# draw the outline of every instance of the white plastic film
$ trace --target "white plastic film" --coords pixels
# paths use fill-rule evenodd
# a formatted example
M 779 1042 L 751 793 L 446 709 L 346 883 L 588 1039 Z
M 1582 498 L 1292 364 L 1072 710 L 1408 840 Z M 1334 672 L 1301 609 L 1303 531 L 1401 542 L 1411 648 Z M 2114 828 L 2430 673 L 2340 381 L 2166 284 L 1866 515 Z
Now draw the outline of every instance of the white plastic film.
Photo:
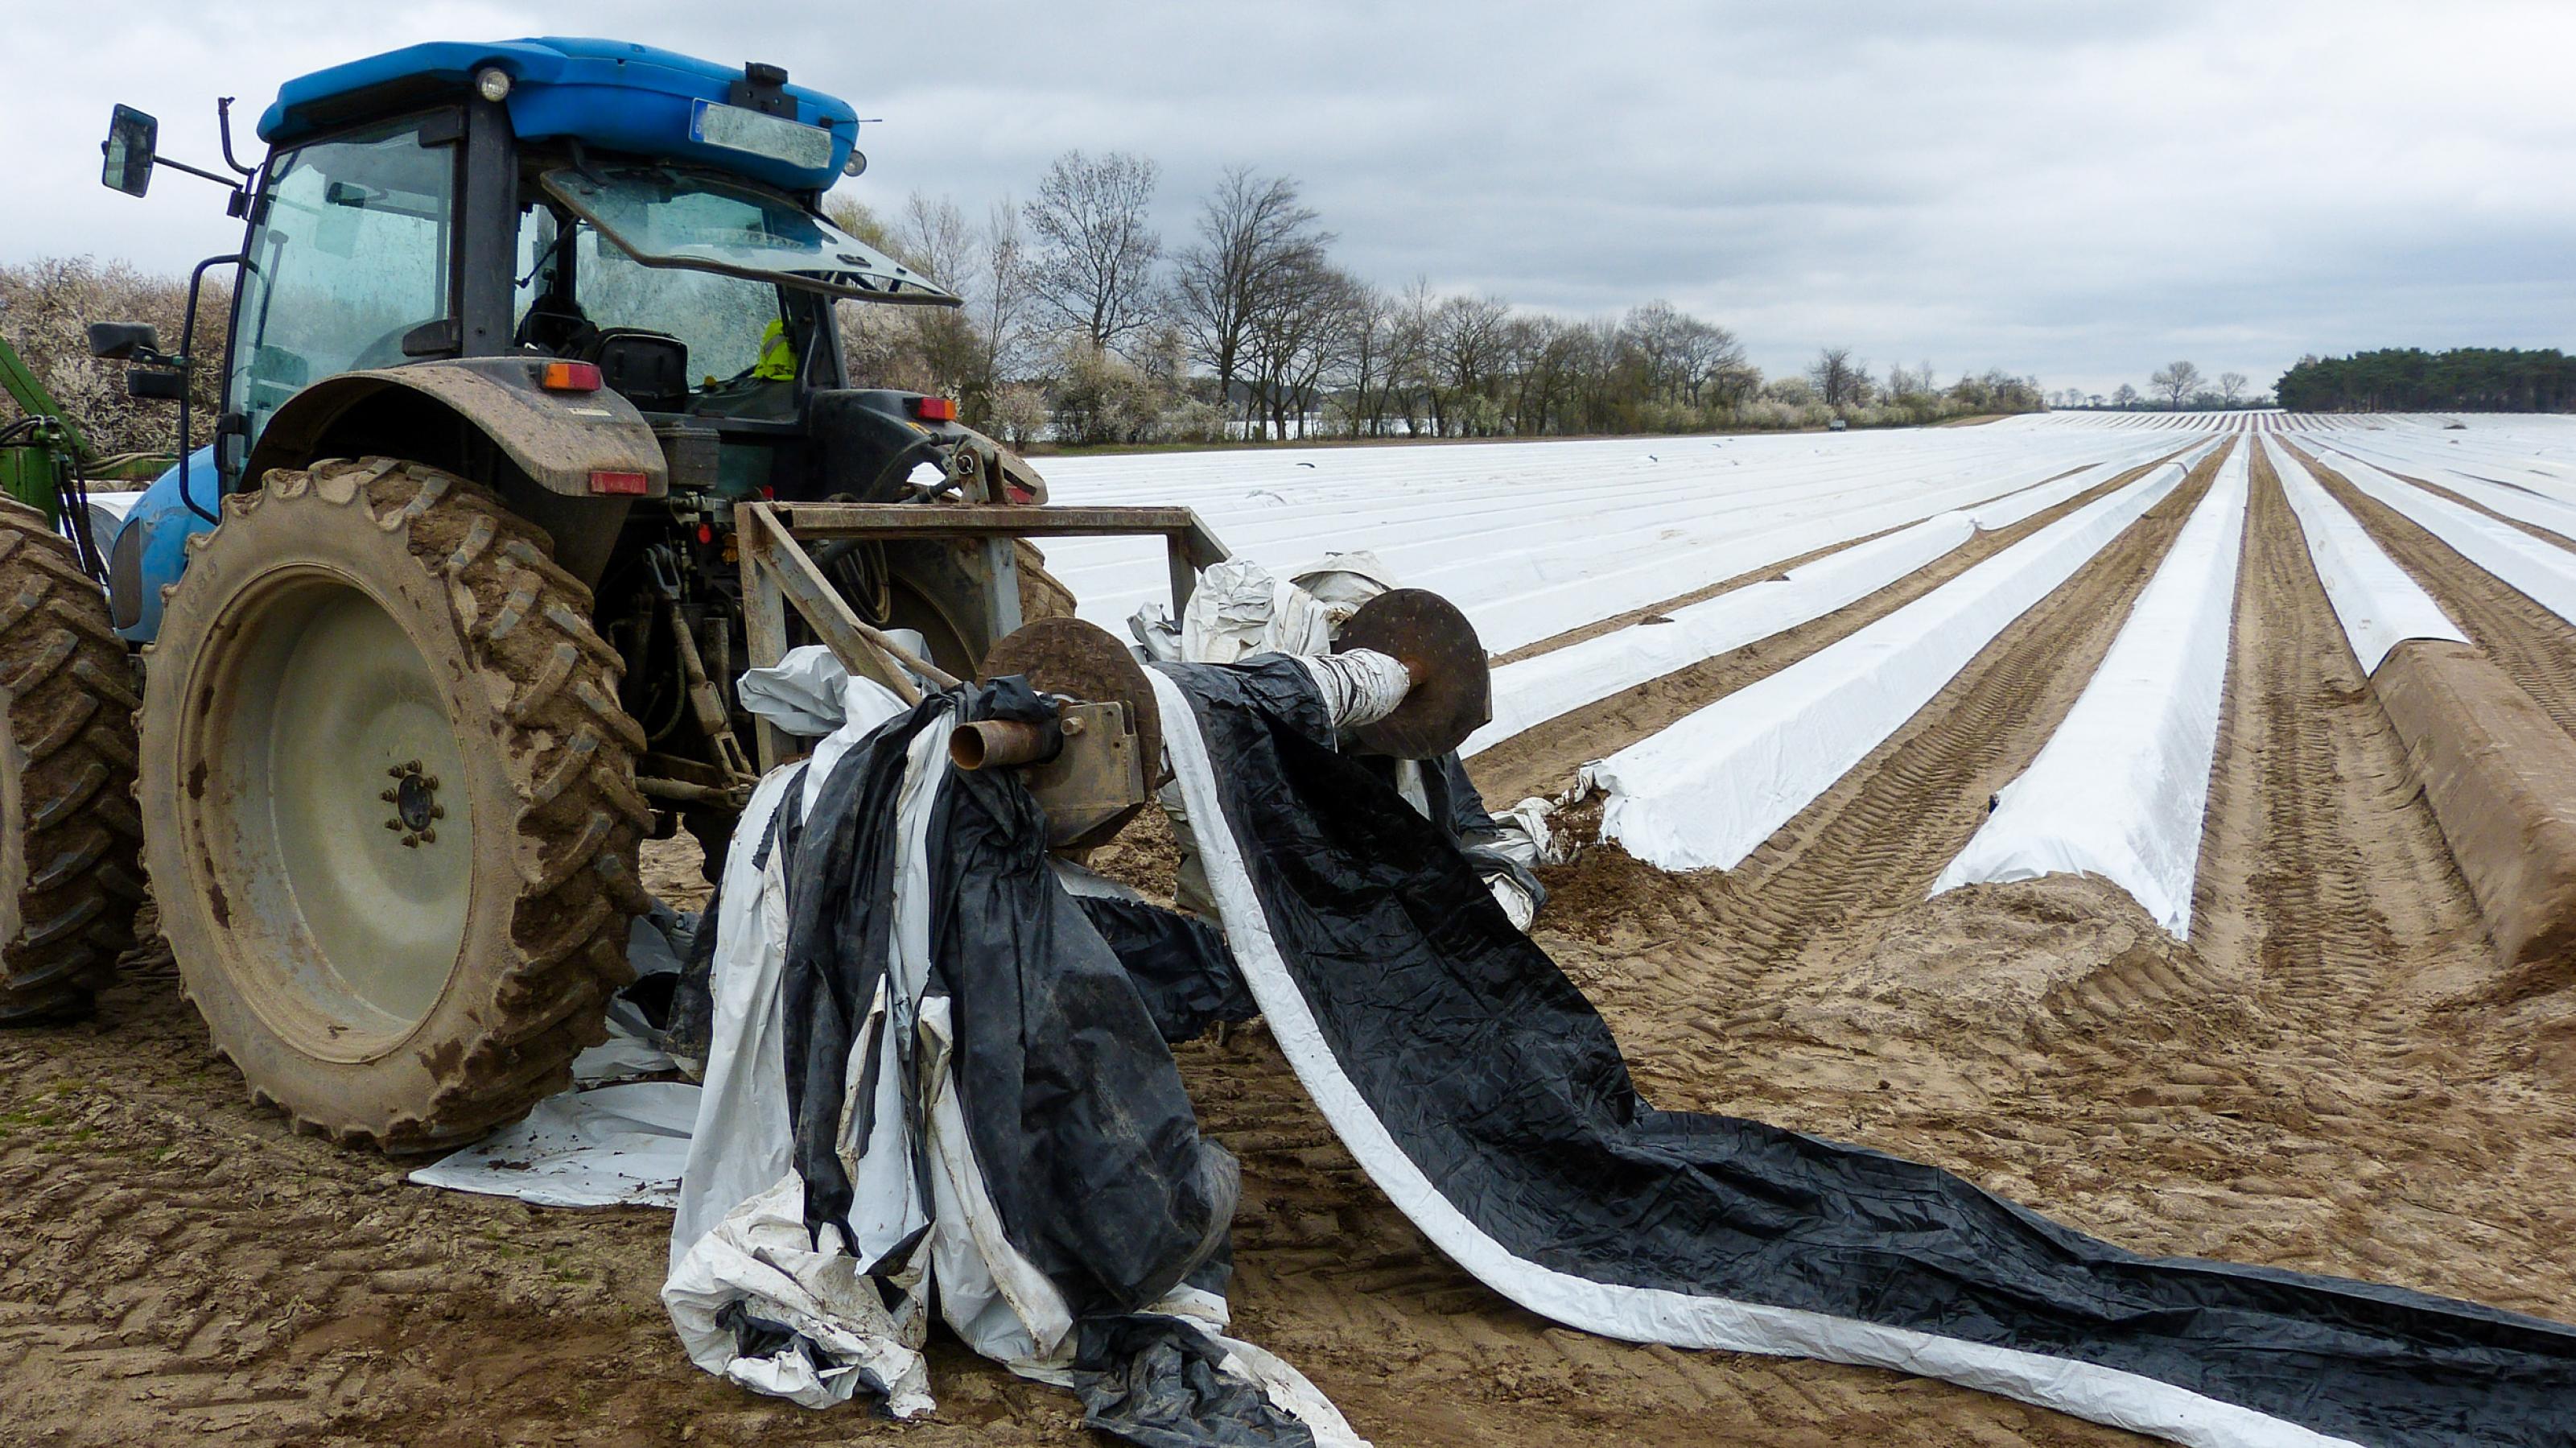
M 2051 873 L 2092 873 L 2122 887 L 2177 938 L 2187 935 L 2211 767 L 2223 697 L 2250 476 L 2250 444 L 2239 444 L 2139 598 L 2085 690 L 2028 769 L 1998 793 L 1994 811 L 1934 884 L 1934 895 L 1969 883 L 2025 880 Z
M 2169 464 L 2039 531 L 1926 595 L 1834 644 L 1711 704 L 1595 766 L 1593 779 L 1609 792 L 1601 831 L 1640 858 L 1665 869 L 1732 868 L 1919 711 L 1985 646 L 2175 488 L 2186 474 L 2180 464 Z

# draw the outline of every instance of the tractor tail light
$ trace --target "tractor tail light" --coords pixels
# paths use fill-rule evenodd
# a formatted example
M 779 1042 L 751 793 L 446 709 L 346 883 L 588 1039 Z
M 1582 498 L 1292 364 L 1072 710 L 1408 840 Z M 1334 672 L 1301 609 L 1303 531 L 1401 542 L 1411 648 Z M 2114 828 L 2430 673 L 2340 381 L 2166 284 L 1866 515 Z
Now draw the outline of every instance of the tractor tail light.
M 595 470 L 589 476 L 590 491 L 595 494 L 608 495 L 646 495 L 649 491 L 649 479 L 643 471 Z
M 603 384 L 602 372 L 596 364 L 578 361 L 555 360 L 543 363 L 539 375 L 540 386 L 546 390 L 585 393 L 599 391 Z
M 923 396 L 913 400 L 913 410 L 916 417 L 922 420 L 944 422 L 954 421 L 957 415 L 955 401 L 942 397 Z
M 1035 491 L 1015 481 L 1005 481 L 1005 496 L 1009 502 L 1023 504 L 1036 502 L 1039 498 Z

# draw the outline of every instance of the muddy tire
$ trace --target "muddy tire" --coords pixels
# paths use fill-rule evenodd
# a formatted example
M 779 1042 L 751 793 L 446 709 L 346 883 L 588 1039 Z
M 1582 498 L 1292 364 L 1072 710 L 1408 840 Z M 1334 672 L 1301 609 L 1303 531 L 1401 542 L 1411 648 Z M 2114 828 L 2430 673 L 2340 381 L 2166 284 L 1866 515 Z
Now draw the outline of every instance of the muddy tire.
M 134 915 L 144 894 L 137 855 L 141 831 L 131 794 L 136 762 L 130 667 L 125 646 L 113 632 L 103 592 L 40 512 L 0 499 L 0 708 L 6 708 L 7 736 L 0 753 L 0 1025 L 84 1014 L 132 939 Z
M 216 1048 L 242 1072 L 254 1094 L 308 1129 L 405 1153 L 451 1146 L 514 1119 L 568 1081 L 571 1057 L 602 1037 L 604 997 L 625 980 L 628 918 L 646 907 L 636 857 L 651 812 L 632 784 L 641 731 L 617 704 L 618 656 L 591 628 L 589 592 L 551 561 L 546 537 L 464 480 L 426 466 L 373 457 L 271 472 L 262 488 L 228 497 L 221 526 L 197 539 L 148 662 L 141 721 L 146 849 L 165 933 Z
M 1024 623 L 1046 618 L 1071 617 L 1076 613 L 1076 600 L 1070 590 L 1044 567 L 1043 554 L 1024 538 L 1014 542 L 1020 583 L 1021 609 Z

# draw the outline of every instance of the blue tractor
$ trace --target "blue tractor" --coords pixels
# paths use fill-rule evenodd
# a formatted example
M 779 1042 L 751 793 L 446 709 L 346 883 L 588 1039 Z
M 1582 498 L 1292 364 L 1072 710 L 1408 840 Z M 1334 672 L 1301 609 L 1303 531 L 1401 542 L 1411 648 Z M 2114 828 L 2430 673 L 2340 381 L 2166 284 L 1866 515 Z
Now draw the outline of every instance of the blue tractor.
M 470 1140 L 560 1087 L 620 981 L 646 835 L 690 827 L 717 854 L 755 774 L 732 678 L 827 610 L 873 637 L 911 637 L 918 662 L 962 676 L 1024 618 L 1070 611 L 998 510 L 1045 515 L 1043 482 L 934 397 L 852 386 L 838 334 L 844 304 L 954 306 L 957 298 L 824 218 L 824 190 L 859 168 L 853 107 L 764 65 L 724 66 L 621 41 L 538 39 L 418 45 L 292 80 L 257 123 L 268 156 L 227 176 L 160 157 L 153 118 L 120 105 L 105 147 L 107 184 L 138 196 L 164 167 L 222 181 L 244 229 L 240 251 L 200 265 L 238 270 L 228 336 L 163 343 L 148 327 L 94 327 L 93 351 L 130 360 L 130 388 L 180 406 L 181 458 L 102 545 L 107 587 L 76 598 L 72 559 L 33 511 L 0 516 L 0 588 L 42 605 L 0 612 L 0 668 L 44 684 L 8 721 L 28 763 L 3 775 L 10 919 L 0 1017 L 80 1008 L 139 901 L 137 846 L 191 998 L 253 1091 L 307 1128 L 408 1153 Z M 982 529 L 852 528 L 787 570 L 803 619 L 760 610 L 740 519 L 827 501 L 973 513 Z M 186 411 L 188 366 L 220 367 L 222 403 L 211 418 Z M 142 645 L 139 709 L 125 645 Z

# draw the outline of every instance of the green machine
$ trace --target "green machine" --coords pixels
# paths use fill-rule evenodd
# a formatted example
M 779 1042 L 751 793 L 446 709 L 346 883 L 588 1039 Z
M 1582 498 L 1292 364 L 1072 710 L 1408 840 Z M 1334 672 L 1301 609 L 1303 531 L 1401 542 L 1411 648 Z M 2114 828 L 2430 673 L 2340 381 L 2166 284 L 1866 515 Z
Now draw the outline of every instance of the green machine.
M 100 454 L 6 338 L 0 338 L 0 390 L 5 390 L 21 415 L 0 425 L 0 492 L 40 511 L 58 527 L 63 527 L 67 510 L 72 518 L 68 528 L 96 569 L 99 555 L 92 546 L 84 502 L 89 484 L 102 481 L 148 483 L 175 464 L 175 455 L 151 453 Z

